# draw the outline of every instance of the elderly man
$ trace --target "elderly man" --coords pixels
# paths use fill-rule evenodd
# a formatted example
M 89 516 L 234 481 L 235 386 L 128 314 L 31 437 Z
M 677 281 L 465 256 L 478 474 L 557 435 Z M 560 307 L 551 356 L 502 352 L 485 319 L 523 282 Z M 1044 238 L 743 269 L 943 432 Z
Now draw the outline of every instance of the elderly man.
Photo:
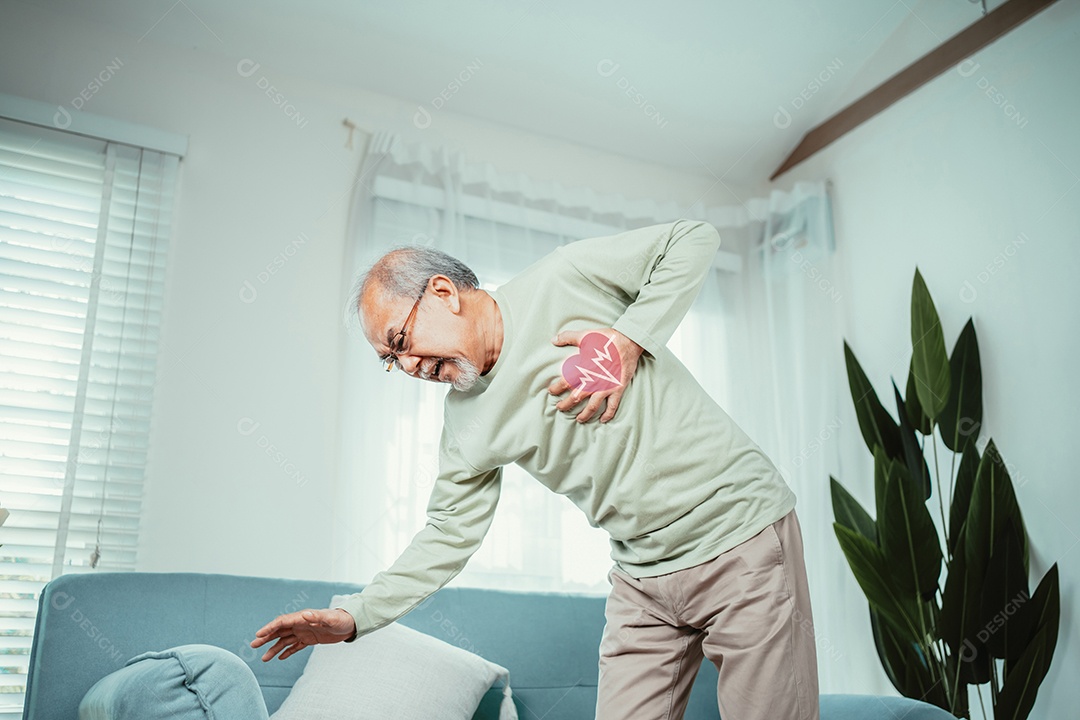
M 771 461 L 704 390 L 665 345 L 699 292 L 721 239 L 715 228 L 704 222 L 681 220 L 571 243 L 542 258 L 496 290 L 483 291 L 471 269 L 433 248 L 403 248 L 384 255 L 362 278 L 356 298 L 365 336 L 383 361 L 418 378 L 448 384 L 438 474 L 428 504 L 428 521 L 392 566 L 337 608 L 307 610 L 280 616 L 257 632 L 254 648 L 277 639 L 262 659 L 285 658 L 310 644 L 353 641 L 402 617 L 458 574 L 483 541 L 496 509 L 504 465 L 515 462 L 553 491 L 565 495 L 610 536 L 612 565 L 600 648 L 597 719 L 681 718 L 703 655 L 719 668 L 718 701 L 723 718 L 787 720 L 818 718 L 817 669 L 809 597 L 794 496 Z

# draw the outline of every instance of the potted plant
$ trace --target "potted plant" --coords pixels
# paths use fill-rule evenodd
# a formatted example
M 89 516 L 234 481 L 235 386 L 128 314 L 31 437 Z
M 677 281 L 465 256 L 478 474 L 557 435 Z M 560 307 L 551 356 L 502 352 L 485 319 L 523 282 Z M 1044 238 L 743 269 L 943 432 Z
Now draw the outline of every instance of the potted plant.
M 884 408 L 846 340 L 844 346 L 847 375 L 861 433 L 874 459 L 875 514 L 873 518 L 838 481 L 830 476 L 835 536 L 868 602 L 871 626 L 879 659 L 890 681 L 902 695 L 930 702 L 962 718 L 970 718 L 968 685 L 975 685 L 983 717 L 990 717 L 983 700 L 983 685 L 990 684 L 990 704 L 995 720 L 1021 720 L 1029 715 L 1039 686 L 1048 671 L 1057 641 L 1060 603 L 1056 562 L 1029 594 L 1028 539 L 1010 475 L 992 438 L 981 453 L 976 445 L 982 423 L 981 367 L 975 330 L 970 317 L 948 355 L 936 307 L 917 267 L 911 294 L 912 357 L 903 398 L 893 379 L 897 420 Z M 952 452 L 947 500 L 942 494 L 937 438 Z M 926 456 L 926 440 L 933 444 L 933 480 Z

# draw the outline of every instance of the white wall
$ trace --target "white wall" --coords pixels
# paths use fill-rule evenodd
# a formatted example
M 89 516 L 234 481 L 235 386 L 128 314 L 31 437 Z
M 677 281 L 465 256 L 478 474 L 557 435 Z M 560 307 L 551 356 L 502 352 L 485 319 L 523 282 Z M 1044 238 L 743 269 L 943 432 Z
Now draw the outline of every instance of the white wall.
M 689 205 L 704 195 L 705 204 L 730 202 L 730 198 L 705 194 L 712 181 L 441 112 L 423 133 L 411 124 L 417 105 L 344 87 L 326 87 L 311 78 L 294 78 L 274 68 L 272 58 L 252 58 L 262 66 L 247 78 L 237 71 L 243 48 L 196 51 L 155 45 L 152 33 L 141 39 L 34 7 L 5 3 L 0 31 L 0 92 L 68 106 L 108 64 L 121 66 L 85 103 L 83 110 L 190 136 L 190 151 L 184 159 L 168 277 L 159 384 L 157 392 L 139 566 L 146 571 L 197 571 L 306 578 L 330 578 L 333 559 L 332 516 L 355 508 L 330 508 L 335 482 L 341 325 L 344 231 L 351 182 L 362 158 L 363 136 L 347 151 L 342 120 L 346 115 L 365 128 L 398 128 L 405 136 L 463 147 L 471 158 L 542 179 L 557 178 L 636 198 L 671 199 Z M 281 91 L 301 120 L 289 117 L 258 85 L 264 77 Z M 258 291 L 254 302 L 244 303 L 239 294 L 247 281 Z M 262 446 L 272 443 L 279 456 L 271 457 Z
M 1055 561 L 1061 573 L 1062 624 L 1051 674 L 1042 687 L 1032 718 L 1066 717 L 1080 707 L 1080 685 L 1068 679 L 1080 663 L 1080 633 L 1076 613 L 1080 555 L 1080 485 L 1071 451 L 1076 445 L 1077 358 L 1080 353 L 1080 236 L 1080 138 L 1076 124 L 1080 95 L 1075 75 L 1080 65 L 1080 6 L 1063 2 L 1056 5 L 883 113 L 780 179 L 777 185 L 785 188 L 798 179 L 830 177 L 835 185 L 834 209 L 839 263 L 844 274 L 836 280 L 847 301 L 845 334 L 887 407 L 892 407 L 890 374 L 902 388 L 910 356 L 909 307 L 912 278 L 917 265 L 925 278 L 941 316 L 949 351 L 968 317 L 973 316 L 982 358 L 985 426 L 981 440 L 992 437 L 1008 464 L 1031 539 L 1033 576 L 1038 580 Z M 841 434 L 848 471 L 841 480 L 872 509 L 872 464 L 862 440 L 854 432 Z M 878 665 L 872 646 L 843 649 L 846 653 L 863 653 L 866 663 Z

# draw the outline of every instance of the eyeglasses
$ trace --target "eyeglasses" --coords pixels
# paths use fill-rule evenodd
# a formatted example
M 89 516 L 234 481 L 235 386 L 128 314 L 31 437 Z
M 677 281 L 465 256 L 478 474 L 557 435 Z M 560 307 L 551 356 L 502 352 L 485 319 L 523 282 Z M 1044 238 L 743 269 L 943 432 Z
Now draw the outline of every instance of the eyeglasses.
M 386 372 L 390 372 L 395 367 L 401 367 L 397 357 L 403 350 L 405 337 L 408 330 L 415 318 L 419 304 L 427 290 L 427 282 L 424 287 L 413 306 L 401 329 L 392 339 L 390 345 L 390 354 L 386 361 Z

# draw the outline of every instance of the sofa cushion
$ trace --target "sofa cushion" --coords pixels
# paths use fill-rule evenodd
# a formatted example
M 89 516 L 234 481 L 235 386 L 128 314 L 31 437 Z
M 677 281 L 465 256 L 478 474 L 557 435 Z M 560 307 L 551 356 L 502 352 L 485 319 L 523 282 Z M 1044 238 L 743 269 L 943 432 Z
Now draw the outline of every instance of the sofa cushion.
M 957 720 L 949 712 L 932 705 L 904 697 L 837 694 L 833 695 L 822 695 L 820 699 L 820 720 L 870 720 L 879 718 L 883 720 Z
M 303 673 L 271 720 L 348 720 L 397 718 L 404 720 L 435 718 L 442 720 L 471 720 L 488 689 L 500 678 L 505 686 L 499 720 L 518 720 L 511 694 L 507 670 L 477 655 L 395 622 L 359 637 L 353 643 L 338 643 L 314 646 Z M 330 602 L 331 608 L 341 602 L 346 596 L 335 595 Z
M 252 671 L 239 657 L 219 647 L 200 644 L 188 644 L 161 651 L 146 652 L 129 659 L 125 666 L 101 679 L 88 690 L 79 705 L 78 720 L 266 720 L 268 715 L 261 691 Z

